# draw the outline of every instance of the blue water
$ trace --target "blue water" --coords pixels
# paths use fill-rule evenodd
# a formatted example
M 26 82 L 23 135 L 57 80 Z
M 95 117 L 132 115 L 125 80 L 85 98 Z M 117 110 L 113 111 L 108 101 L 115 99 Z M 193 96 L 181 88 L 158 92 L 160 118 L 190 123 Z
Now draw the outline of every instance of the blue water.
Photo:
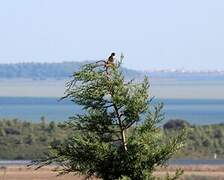
M 224 165 L 224 160 L 222 159 L 176 159 L 174 160 L 169 160 L 169 164 L 174 165 Z
M 81 112 L 81 108 L 76 105 L 72 102 L 64 100 L 59 102 L 57 98 L 50 98 L 14 97 L 0 97 L 0 118 L 17 118 L 22 120 L 26 120 L 35 122 L 39 121 L 41 116 L 43 116 L 49 121 L 64 121 L 66 120 L 75 113 Z M 155 103 L 159 101 L 164 103 L 164 110 L 166 120 L 173 119 L 177 118 L 186 120 L 193 124 L 203 124 L 224 123 L 224 99 L 220 100 L 212 99 L 158 99 L 153 101 Z

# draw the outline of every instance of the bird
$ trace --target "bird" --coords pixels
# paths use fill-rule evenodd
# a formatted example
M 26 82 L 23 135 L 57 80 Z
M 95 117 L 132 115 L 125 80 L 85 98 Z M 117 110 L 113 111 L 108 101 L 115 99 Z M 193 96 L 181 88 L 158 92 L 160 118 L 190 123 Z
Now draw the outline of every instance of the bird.
M 108 69 L 111 68 L 109 67 L 114 68 L 114 58 L 115 54 L 113 51 L 110 56 L 108 58 L 105 64 L 106 75 L 108 76 L 109 74 Z
M 115 54 L 116 53 L 112 52 L 107 61 L 107 63 L 114 63 L 114 58 Z

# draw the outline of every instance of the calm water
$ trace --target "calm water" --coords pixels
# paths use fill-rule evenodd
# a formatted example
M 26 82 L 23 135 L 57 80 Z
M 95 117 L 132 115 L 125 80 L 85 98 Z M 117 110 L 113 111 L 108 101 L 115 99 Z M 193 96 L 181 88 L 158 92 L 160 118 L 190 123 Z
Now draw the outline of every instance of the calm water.
M 212 159 L 206 160 L 208 159 L 178 159 L 174 160 L 169 160 L 169 164 L 178 165 L 224 165 L 224 160 L 222 159 Z
M 48 121 L 54 120 L 55 121 L 62 121 L 66 120 L 75 113 L 82 111 L 78 106 L 71 102 L 67 101 L 60 101 L 56 98 L 51 98 L 13 97 L 0 97 L 0 118 L 17 118 L 23 120 L 38 122 L 41 116 L 45 116 Z M 220 123 L 224 123 L 224 100 L 210 99 L 164 99 L 154 100 L 154 104 L 158 101 L 164 102 L 164 108 L 165 116 L 166 120 L 176 118 L 184 119 L 188 121 L 193 124 L 203 124 Z

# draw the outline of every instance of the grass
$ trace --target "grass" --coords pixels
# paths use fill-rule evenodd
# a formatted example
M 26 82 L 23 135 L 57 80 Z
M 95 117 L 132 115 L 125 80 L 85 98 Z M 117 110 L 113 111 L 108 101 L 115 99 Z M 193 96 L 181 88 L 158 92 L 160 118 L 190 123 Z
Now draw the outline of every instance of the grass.
M 34 170 L 34 168 L 27 168 L 26 166 L 12 165 L 8 166 L 1 166 L 0 169 L 0 180 L 81 180 L 84 178 L 80 176 L 75 176 L 71 174 L 63 176 L 57 176 L 57 172 L 52 171 L 53 167 L 52 166 L 44 167 L 38 170 Z M 158 176 L 162 176 L 166 174 L 166 172 L 168 172 L 172 174 L 176 168 L 181 168 L 185 170 L 184 174 L 181 178 L 181 180 L 223 180 L 224 178 L 224 165 L 222 166 L 210 166 L 206 165 L 206 166 L 202 165 L 204 166 L 170 166 L 166 169 L 162 168 L 158 169 L 157 170 L 155 174 Z

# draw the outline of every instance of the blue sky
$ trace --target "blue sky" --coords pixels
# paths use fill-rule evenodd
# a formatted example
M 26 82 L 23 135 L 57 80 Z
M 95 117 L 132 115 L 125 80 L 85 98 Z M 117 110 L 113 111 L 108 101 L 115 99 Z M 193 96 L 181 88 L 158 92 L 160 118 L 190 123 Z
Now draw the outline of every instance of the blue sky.
M 136 1 L 128 0 L 115 0 L 111 1 L 99 0 L 33 0 L 7 0 L 0 2 L 0 63 L 27 62 L 44 62 L 77 61 L 91 59 L 101 59 L 106 57 L 113 51 L 118 53 L 123 52 L 125 56 L 124 62 L 126 67 L 137 69 L 185 68 L 186 69 L 224 69 L 224 0 L 140 0 Z

